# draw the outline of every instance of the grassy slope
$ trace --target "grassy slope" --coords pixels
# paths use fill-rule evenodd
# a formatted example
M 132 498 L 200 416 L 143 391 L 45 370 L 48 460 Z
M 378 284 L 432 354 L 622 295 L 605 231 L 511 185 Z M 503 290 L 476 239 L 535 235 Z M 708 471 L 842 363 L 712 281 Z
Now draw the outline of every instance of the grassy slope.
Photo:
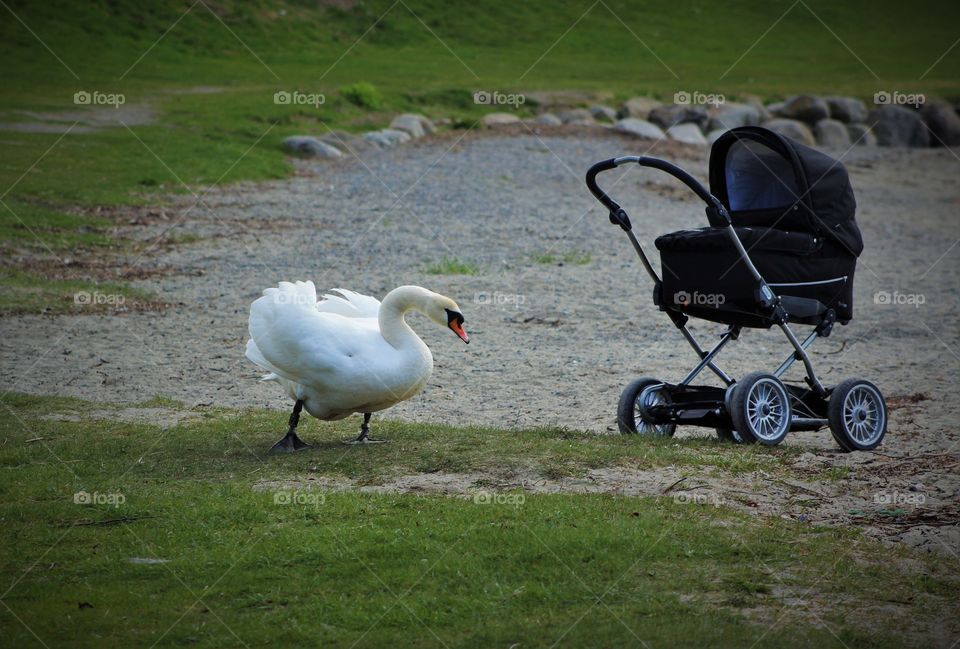
M 710 463 L 776 471 L 782 449 L 757 450 L 703 442 L 651 444 L 641 439 L 593 437 L 553 430 L 518 433 L 382 422 L 378 430 L 394 443 L 375 447 L 344 447 L 336 441 L 352 432 L 353 423 L 305 424 L 304 434 L 319 448 L 293 456 L 255 458 L 283 426 L 283 415 L 261 411 L 194 413 L 199 420 L 170 428 L 88 419 L 89 411 L 111 408 L 77 401 L 7 395 L 1 406 L 15 416 L 0 419 L 0 534 L 3 544 L 0 569 L 7 583 L 18 582 L 1 600 L 49 646 L 317 646 L 527 646 L 598 646 L 626 646 L 640 638 L 654 646 L 754 646 L 901 646 L 901 634 L 928 627 L 914 612 L 948 616 L 958 575 L 926 558 L 903 574 L 898 553 L 863 539 L 853 530 L 816 528 L 787 521 L 747 517 L 722 508 L 678 504 L 669 499 L 527 495 L 520 506 L 485 505 L 458 498 L 329 493 L 309 504 L 275 505 L 273 493 L 251 490 L 257 479 L 338 475 L 373 484 L 408 471 L 499 469 L 520 461 L 535 471 L 565 476 L 594 466 Z M 78 491 L 125 494 L 122 506 L 75 506 L 71 495 Z M 17 647 L 36 642 L 11 614 L 0 615 L 0 635 Z M 788 596 L 828 603 L 813 609 L 827 625 L 804 623 L 804 607 L 785 603 Z M 913 605 L 869 618 L 846 613 L 908 600 Z M 132 564 L 130 557 L 167 559 L 163 565 Z M 43 418 L 59 411 L 78 422 Z
M 363 3 L 249 2 L 188 3 L 119 1 L 110 3 L 12 2 L 9 7 L 71 70 L 67 70 L 6 8 L 0 26 L 0 101 L 4 121 L 28 121 L 20 110 L 71 111 L 76 90 L 124 93 L 128 105 L 146 101 L 160 113 L 161 123 L 79 135 L 3 132 L 0 152 L 0 250 L 89 254 L 108 257 L 124 250 L 104 224 L 90 221 L 82 227 L 105 241 L 77 240 L 78 225 L 63 221 L 73 205 L 125 204 L 159 200 L 163 193 L 235 180 L 279 178 L 291 171 L 277 144 L 284 135 L 342 127 L 352 130 L 383 126 L 397 111 L 416 110 L 470 124 L 486 109 L 472 104 L 473 90 L 576 89 L 611 92 L 617 98 L 648 92 L 669 99 L 677 90 L 758 94 L 771 97 L 798 91 L 840 92 L 868 96 L 879 89 L 922 90 L 956 95 L 960 90 L 956 71 L 960 49 L 952 50 L 923 80 L 918 79 L 953 43 L 960 7 L 954 3 L 924 11 L 898 2 L 844 3 L 812 0 L 808 4 L 841 40 L 842 44 L 802 3 L 795 6 L 761 41 L 754 43 L 792 4 L 785 1 L 724 3 L 609 0 L 605 5 L 585 2 L 529 3 L 371 0 Z M 383 95 L 383 110 L 368 112 L 345 102 L 336 89 L 360 81 L 372 81 Z M 321 108 L 274 105 L 277 89 L 324 93 L 329 99 Z M 215 94 L 182 94 L 183 88 L 215 85 L 223 90 Z M 639 41 L 646 43 L 666 65 L 661 64 Z

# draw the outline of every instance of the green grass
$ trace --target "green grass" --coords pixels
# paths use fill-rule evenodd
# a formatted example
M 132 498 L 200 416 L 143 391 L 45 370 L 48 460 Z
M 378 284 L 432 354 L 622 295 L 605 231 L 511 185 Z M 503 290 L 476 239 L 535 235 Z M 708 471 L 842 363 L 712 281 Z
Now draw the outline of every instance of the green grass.
M 584 265 L 589 264 L 592 260 L 592 253 L 588 252 L 574 251 L 570 251 L 562 253 L 552 252 L 536 253 L 533 258 L 535 263 L 551 265 L 561 263 L 573 265 Z
M 483 271 L 478 265 L 452 257 L 444 256 L 441 260 L 428 264 L 425 268 L 425 272 L 432 275 L 478 275 Z
M 13 268 L 0 266 L 0 286 L 4 287 L 0 295 L 0 315 L 29 314 L 87 314 L 149 306 L 153 297 L 150 293 L 116 282 L 104 282 L 81 279 L 46 278 L 37 274 L 20 271 Z
M 5 204 L 63 253 L 76 245 L 115 246 L 108 224 L 82 216 L 77 207 L 154 203 L 170 192 L 196 191 L 215 183 L 283 178 L 293 169 L 278 145 L 285 136 L 297 133 L 325 134 L 331 127 L 357 131 L 385 126 L 398 112 L 417 111 L 467 126 L 494 107 L 473 104 L 475 90 L 527 93 L 544 89 L 607 93 L 611 103 L 639 93 L 669 99 L 679 90 L 725 93 L 729 98 L 748 93 L 772 99 L 800 91 L 870 96 L 880 88 L 959 96 L 960 47 L 949 51 L 960 16 L 960 5 L 947 3 L 930 12 L 892 1 L 838 3 L 816 0 L 792 6 L 787 0 L 723 3 L 610 0 L 605 3 L 516 3 L 433 0 L 369 0 L 361 3 L 237 2 L 186 4 L 169 0 L 154 2 L 73 3 L 62 0 L 42 3 L 11 2 L 0 11 L 0 121 L 35 121 L 20 111 L 75 112 L 74 94 L 81 90 L 124 94 L 126 107 L 148 105 L 155 111 L 157 122 L 67 135 L 3 131 L 0 158 L 0 195 Z M 7 209 L 0 206 L 0 250 L 6 253 L 20 246 L 37 244 Z M 277 91 L 325 95 L 320 105 L 275 104 Z M 531 96 L 521 112 L 537 110 Z M 217 92 L 193 92 L 200 86 L 216 88 Z
M 11 588 L 1 596 L 0 633 L 10 647 L 39 644 L 27 626 L 48 646 L 428 646 L 624 646 L 642 640 L 652 646 L 842 647 L 893 647 L 925 624 L 911 609 L 869 617 L 847 615 L 858 606 L 909 600 L 927 616 L 948 615 L 956 585 L 956 572 L 920 556 L 911 571 L 897 569 L 903 552 L 880 547 L 849 529 L 831 529 L 741 515 L 722 507 L 685 505 L 670 499 L 504 493 L 494 502 L 465 498 L 327 491 L 282 485 L 255 490 L 258 481 L 344 477 L 367 483 L 410 470 L 477 469 L 496 457 L 508 466 L 527 450 L 536 465 L 542 451 L 597 467 L 613 459 L 643 464 L 708 451 L 776 459 L 778 453 L 710 443 L 652 444 L 637 438 L 589 436 L 565 431 L 502 431 L 378 422 L 378 433 L 393 440 L 389 445 L 345 448 L 338 440 L 353 431 L 353 421 L 330 425 L 305 422 L 303 433 L 317 448 L 291 456 L 267 456 L 260 453 L 284 427 L 282 412 L 188 410 L 163 398 L 143 403 L 196 417 L 167 430 L 109 419 L 114 407 L 75 400 L 6 395 L 2 402 L 0 461 L 0 569 Z M 804 623 L 805 609 L 782 598 L 810 601 L 826 626 Z M 89 493 L 96 504 L 75 504 L 79 492 Z M 162 559 L 168 563 L 132 563 L 132 559 Z

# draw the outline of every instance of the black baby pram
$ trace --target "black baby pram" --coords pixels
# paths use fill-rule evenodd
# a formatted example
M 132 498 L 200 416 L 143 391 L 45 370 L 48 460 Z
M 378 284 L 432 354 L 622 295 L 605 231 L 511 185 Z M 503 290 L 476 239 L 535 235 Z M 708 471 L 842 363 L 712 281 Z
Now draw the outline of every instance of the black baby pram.
M 664 160 L 642 156 L 625 156 L 599 162 L 588 170 L 586 181 L 591 192 L 610 212 L 610 221 L 626 233 L 654 283 L 654 303 L 669 316 L 701 360 L 677 385 L 649 377 L 637 379 L 622 392 L 617 419 L 621 432 L 672 435 L 679 424 L 713 427 L 725 440 L 778 444 L 790 430 L 818 430 L 828 425 L 840 447 L 848 451 L 873 449 L 886 433 L 887 409 L 877 386 L 863 379 L 849 379 L 829 388 L 819 381 L 806 351 L 817 337 L 828 337 L 835 323 L 847 324 L 852 318 L 852 293 L 855 265 L 864 245 L 854 218 L 855 201 L 847 173 L 840 161 L 761 127 L 741 127 L 726 132 L 714 143 L 710 158 L 710 192 L 684 170 Z M 671 233 L 657 238 L 663 277 L 657 275 L 633 232 L 628 214 L 595 183 L 597 174 L 627 163 L 660 169 L 679 179 L 705 202 L 709 227 Z M 738 338 L 743 328 L 780 328 L 794 349 L 773 373 L 754 372 L 736 381 L 715 364 L 716 355 L 730 341 Z M 725 324 L 727 328 L 713 348 L 704 351 L 686 326 L 689 316 Z M 787 385 L 779 378 L 799 359 L 806 369 L 805 385 Z M 691 385 L 705 367 L 716 373 L 725 387 Z M 802 342 L 797 338 L 789 324 L 809 325 L 814 328 Z

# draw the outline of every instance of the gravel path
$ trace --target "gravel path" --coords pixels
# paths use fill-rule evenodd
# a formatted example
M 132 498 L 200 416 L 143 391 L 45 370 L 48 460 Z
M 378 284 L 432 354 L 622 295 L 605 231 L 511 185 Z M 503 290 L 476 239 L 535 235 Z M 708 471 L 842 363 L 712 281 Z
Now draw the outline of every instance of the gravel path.
M 534 135 L 524 133 L 447 135 L 383 151 L 364 151 L 358 159 L 302 165 L 292 180 L 216 188 L 192 211 L 193 198 L 176 197 L 165 210 L 183 221 L 175 232 L 200 234 L 202 241 L 149 255 L 138 263 L 176 270 L 141 283 L 174 306 L 161 312 L 131 312 L 117 315 L 31 316 L 0 319 L 6 390 L 73 395 L 95 400 L 133 402 L 158 394 L 200 405 L 290 407 L 276 386 L 257 383 L 258 370 L 243 358 L 248 304 L 277 280 L 313 279 L 319 287 L 344 287 L 381 297 L 397 284 L 417 283 L 457 299 L 466 315 L 470 347 L 418 316 L 411 320 L 435 354 L 436 370 L 424 394 L 389 411 L 391 417 L 512 427 L 558 426 L 607 432 L 615 429 L 615 407 L 621 389 L 632 377 L 647 374 L 677 381 L 696 361 L 668 320 L 651 303 L 651 285 L 621 232 L 612 226 L 583 185 L 582 175 L 591 162 L 614 155 L 646 152 L 644 143 L 597 131 Z M 956 425 L 960 287 L 959 159 L 949 150 L 856 149 L 845 155 L 859 200 L 858 218 L 867 245 L 857 275 L 854 322 L 812 348 L 815 364 L 827 384 L 858 375 L 876 381 L 895 405 L 884 453 L 903 457 L 956 451 L 960 436 Z M 644 243 L 665 232 L 706 223 L 698 200 L 663 173 L 632 168 L 611 173 L 605 184 L 630 213 Z M 748 331 L 719 358 L 733 375 L 776 366 L 788 350 L 780 333 Z M 806 445 L 823 463 L 862 462 L 837 455 L 830 433 L 789 435 L 786 443 Z M 665 142 L 651 153 L 679 163 L 704 179 L 706 152 Z M 446 255 L 477 264 L 483 272 L 472 276 L 429 275 L 425 267 Z M 957 501 L 956 471 L 909 478 L 937 480 L 942 497 Z M 536 263 L 534 256 L 546 253 L 590 253 L 590 263 Z M 172 223 L 159 221 L 131 228 L 131 236 L 155 235 Z M 878 290 L 902 296 L 903 304 L 875 304 Z M 693 329 L 709 336 L 717 327 L 702 324 Z M 678 437 L 707 433 L 680 430 Z

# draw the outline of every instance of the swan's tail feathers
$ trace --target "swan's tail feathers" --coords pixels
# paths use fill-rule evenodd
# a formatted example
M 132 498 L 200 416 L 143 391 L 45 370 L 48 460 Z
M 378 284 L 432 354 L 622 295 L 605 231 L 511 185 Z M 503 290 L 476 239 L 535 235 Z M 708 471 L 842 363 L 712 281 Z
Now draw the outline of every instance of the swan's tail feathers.
M 270 372 L 259 379 L 265 381 L 278 381 L 280 378 L 275 367 L 265 358 L 257 346 L 254 340 L 250 339 L 247 343 L 245 353 L 245 357 L 259 367 Z
M 333 288 L 330 293 L 323 295 L 323 299 L 317 303 L 317 311 L 332 313 L 348 317 L 361 318 L 375 318 L 379 316 L 380 301 L 373 297 L 340 288 Z M 338 293 L 338 295 L 331 294 Z

